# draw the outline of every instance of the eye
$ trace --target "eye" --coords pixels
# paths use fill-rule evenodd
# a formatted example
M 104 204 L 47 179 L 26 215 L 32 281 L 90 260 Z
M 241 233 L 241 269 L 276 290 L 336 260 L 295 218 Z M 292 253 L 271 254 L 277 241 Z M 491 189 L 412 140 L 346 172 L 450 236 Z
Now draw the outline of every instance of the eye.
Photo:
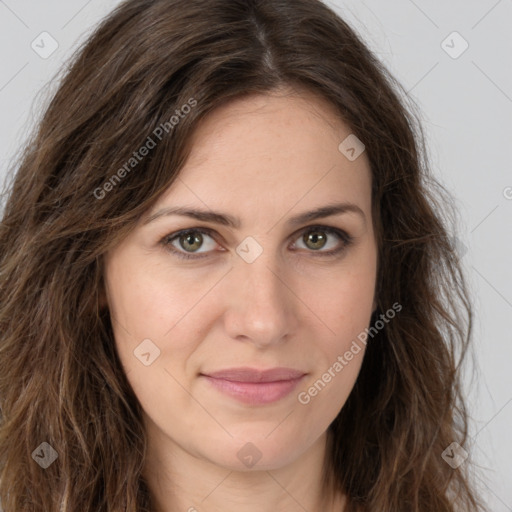
M 215 249 L 216 243 L 212 236 L 213 230 L 206 228 L 190 228 L 165 236 L 160 242 L 168 251 L 182 259 L 198 259 L 207 257 L 209 252 Z M 298 240 L 304 244 L 300 249 L 304 249 L 308 252 L 315 253 L 314 256 L 322 256 L 327 257 L 336 255 L 342 252 L 353 242 L 353 238 L 344 231 L 336 228 L 325 226 L 312 226 L 301 231 L 301 235 Z M 321 250 L 327 247 L 331 250 Z M 338 239 L 332 242 L 331 238 Z M 297 247 L 292 248 L 295 251 Z
M 339 229 L 326 226 L 312 226 L 303 231 L 299 241 L 302 242 L 303 246 L 298 248 L 304 248 L 314 252 L 318 252 L 318 255 L 325 256 L 333 256 L 345 250 L 352 242 L 353 238 L 344 231 Z M 333 238 L 339 240 L 329 241 Z M 331 250 L 321 250 L 326 248 Z
M 195 256 L 195 254 L 200 254 L 206 252 L 215 248 L 216 243 L 210 235 L 211 230 L 204 228 L 199 229 L 189 229 L 173 234 L 166 236 L 161 242 L 169 251 L 175 254 L 179 257 L 187 259 L 192 258 L 201 258 L 205 256 Z M 210 242 L 205 245 L 203 241 L 210 239 Z M 205 251 L 199 251 L 199 249 L 204 246 L 205 246 Z

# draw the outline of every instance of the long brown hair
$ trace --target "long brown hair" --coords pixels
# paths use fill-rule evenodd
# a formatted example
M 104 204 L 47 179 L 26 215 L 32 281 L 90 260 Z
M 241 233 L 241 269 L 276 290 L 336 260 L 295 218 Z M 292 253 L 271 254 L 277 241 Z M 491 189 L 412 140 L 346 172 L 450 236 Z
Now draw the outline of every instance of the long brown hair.
M 251 93 L 268 93 L 284 86 L 311 91 L 327 100 L 365 146 L 372 173 L 373 218 L 379 243 L 378 316 L 398 301 L 402 312 L 370 341 L 354 389 L 328 431 L 329 447 L 324 474 L 333 474 L 332 484 L 348 495 L 347 512 L 444 512 L 485 510 L 475 491 L 469 459 L 454 470 L 441 455 L 453 441 L 468 450 L 468 416 L 461 388 L 460 368 L 471 342 L 472 307 L 449 227 L 456 215 L 449 195 L 430 173 L 419 116 L 406 106 L 404 91 L 348 25 L 319 0 L 129 0 L 119 5 L 100 25 L 77 52 L 14 169 L 16 173 L 5 193 L 6 201 L 0 231 L 0 495 L 5 512 L 152 511 L 151 497 L 142 473 L 146 447 L 140 406 L 122 370 L 115 348 L 110 315 L 100 304 L 104 288 L 102 255 L 117 244 L 176 179 L 190 152 L 192 135 L 200 120 L 221 104 Z M 142 146 L 152 147 L 142 159 L 133 155 Z

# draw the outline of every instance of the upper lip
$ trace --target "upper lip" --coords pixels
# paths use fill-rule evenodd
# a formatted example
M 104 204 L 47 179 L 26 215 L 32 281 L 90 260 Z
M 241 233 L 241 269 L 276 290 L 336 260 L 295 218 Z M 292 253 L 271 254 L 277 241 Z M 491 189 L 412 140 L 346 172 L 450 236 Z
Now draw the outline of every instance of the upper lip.
M 306 372 L 286 367 L 279 367 L 263 370 L 247 367 L 240 367 L 236 368 L 232 368 L 201 374 L 213 378 L 237 382 L 271 382 L 292 380 L 301 377 L 306 374 Z

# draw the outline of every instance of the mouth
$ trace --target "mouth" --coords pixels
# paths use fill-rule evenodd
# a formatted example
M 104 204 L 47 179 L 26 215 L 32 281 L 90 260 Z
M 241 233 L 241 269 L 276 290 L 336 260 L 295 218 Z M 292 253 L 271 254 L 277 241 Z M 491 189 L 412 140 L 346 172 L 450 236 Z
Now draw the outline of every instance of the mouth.
M 260 370 L 248 367 L 234 368 L 219 371 L 199 374 L 218 391 L 231 397 L 243 403 L 253 405 L 266 404 L 278 401 L 289 395 L 302 379 L 306 376 L 306 372 L 290 368 L 274 368 L 266 370 Z

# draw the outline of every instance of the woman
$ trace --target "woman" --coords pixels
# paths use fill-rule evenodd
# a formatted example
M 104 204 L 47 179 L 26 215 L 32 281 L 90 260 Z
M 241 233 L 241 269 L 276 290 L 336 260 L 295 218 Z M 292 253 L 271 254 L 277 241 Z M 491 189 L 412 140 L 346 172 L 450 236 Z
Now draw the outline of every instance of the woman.
M 0 386 L 2 421 L 0 429 L 1 495 L 4 511 L 296 511 L 484 511 L 471 481 L 467 451 L 467 418 L 459 371 L 471 339 L 471 305 L 448 230 L 449 204 L 429 172 L 420 125 L 400 101 L 397 84 L 344 21 L 318 0 L 128 0 L 105 19 L 76 56 L 27 149 L 9 191 L 1 227 Z

